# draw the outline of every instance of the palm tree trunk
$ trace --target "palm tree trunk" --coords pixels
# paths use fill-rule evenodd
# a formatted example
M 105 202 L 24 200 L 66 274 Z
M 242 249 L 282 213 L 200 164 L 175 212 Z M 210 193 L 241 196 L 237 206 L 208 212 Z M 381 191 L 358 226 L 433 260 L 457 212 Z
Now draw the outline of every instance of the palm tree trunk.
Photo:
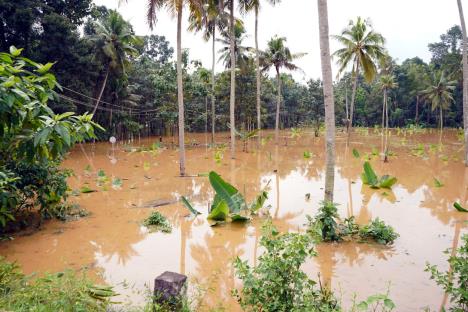
M 177 78 L 178 100 L 178 111 L 179 153 L 179 157 L 180 175 L 185 177 L 185 146 L 184 123 L 184 106 L 183 91 L 182 68 L 182 62 L 181 39 L 182 10 L 182 5 L 180 4 L 177 9 Z
M 388 160 L 388 144 L 389 130 L 389 126 L 388 107 L 388 96 L 386 88 L 384 91 L 385 103 L 385 139 L 384 158 L 384 162 L 387 162 Z
M 110 70 L 110 65 L 107 65 L 107 68 L 103 83 L 101 89 L 96 103 L 92 113 L 93 116 L 93 118 L 96 112 L 102 96 L 107 82 Z
M 215 48 L 216 25 L 213 30 L 212 41 L 212 71 L 211 75 L 212 85 L 211 106 L 211 122 L 212 120 L 211 128 L 212 126 L 211 132 L 212 130 L 211 139 L 211 143 L 214 144 L 215 140 L 215 65 L 216 61 L 215 59 L 216 55 Z
M 416 108 L 415 121 L 415 125 L 418 125 L 419 115 L 419 93 L 416 97 Z
M 277 100 L 276 111 L 275 130 L 275 144 L 278 145 L 279 143 L 279 120 L 280 114 L 281 94 L 281 79 L 280 75 L 279 68 L 276 68 L 277 76 Z
M 384 89 L 383 103 L 382 110 L 382 127 L 381 125 L 382 131 L 382 136 L 384 135 L 385 119 L 385 113 L 386 97 L 386 93 Z
M 230 0 L 230 46 L 231 68 L 230 103 L 230 124 L 231 154 L 231 158 L 234 159 L 235 157 L 235 82 L 235 70 L 236 66 L 235 53 L 235 45 L 234 39 L 235 41 L 234 28 L 234 0 Z
M 333 202 L 334 188 L 334 175 L 335 153 L 335 117 L 333 91 L 332 71 L 329 42 L 329 34 L 328 17 L 327 0 L 317 0 L 318 7 L 319 23 L 320 46 L 321 62 L 323 84 L 325 115 L 326 139 L 326 166 L 325 189 L 324 201 Z
M 258 10 L 258 6 L 256 6 L 255 9 L 255 38 L 256 60 L 256 98 L 257 120 L 257 128 L 260 132 L 261 126 L 261 85 L 260 66 L 260 62 L 258 44 Z M 259 143 L 260 141 L 260 135 L 259 133 L 258 137 Z
M 439 117 L 440 131 L 442 134 L 443 126 L 443 109 L 441 105 L 439 108 Z
M 459 11 L 461 25 L 463 38 L 462 60 L 463 64 L 463 119 L 464 129 L 465 151 L 465 166 L 468 166 L 468 55 L 467 57 L 468 49 L 468 43 L 467 34 L 464 16 L 461 0 L 457 0 L 458 7 Z
M 351 101 L 350 106 L 350 117 L 348 125 L 348 136 L 349 138 L 349 133 L 352 131 L 353 121 L 354 112 L 355 100 L 357 88 L 359 73 L 359 61 L 357 60 L 356 59 L 355 74 L 353 78 L 353 85 Z

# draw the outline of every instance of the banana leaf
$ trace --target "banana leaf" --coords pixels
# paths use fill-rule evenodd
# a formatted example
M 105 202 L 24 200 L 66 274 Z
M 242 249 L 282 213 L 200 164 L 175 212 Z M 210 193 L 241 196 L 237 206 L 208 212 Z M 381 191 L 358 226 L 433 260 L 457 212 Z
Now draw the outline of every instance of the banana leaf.
M 229 214 L 229 209 L 227 204 L 226 201 L 222 200 L 220 201 L 219 201 L 217 205 L 213 208 L 208 216 L 208 220 L 209 219 L 217 221 L 225 221 Z
M 363 169 L 364 167 L 364 171 L 362 175 L 363 183 L 366 184 L 370 185 L 372 187 L 377 187 L 378 183 L 378 178 L 373 169 L 368 161 L 367 160 L 364 164 Z
M 237 213 L 246 208 L 245 200 L 236 188 L 222 179 L 216 172 L 212 171 L 209 174 L 209 180 L 212 186 L 216 193 L 211 210 L 213 211 L 215 206 L 216 208 L 222 200 L 227 204 L 228 208 L 231 213 Z
M 356 158 L 360 158 L 360 154 L 359 151 L 354 148 L 353 148 L 352 152 L 354 157 Z
M 250 217 L 240 214 L 232 214 L 231 217 L 231 221 L 234 222 L 245 222 L 250 220 Z
M 464 213 L 468 212 L 468 210 L 464 208 L 457 202 L 456 201 L 453 205 L 456 210 L 460 212 L 466 212 Z
M 397 181 L 397 179 L 388 175 L 383 175 L 380 180 L 379 185 L 380 188 L 384 188 L 391 189 L 391 188 Z
M 251 204 L 250 207 L 250 209 L 252 213 L 256 213 L 258 210 L 262 208 L 265 202 L 268 197 L 268 192 L 264 191 L 262 191 Z
M 181 199 L 181 200 L 184 205 L 192 214 L 196 216 L 197 215 L 202 214 L 194 208 L 193 207 L 189 201 L 188 201 L 186 197 L 182 196 Z

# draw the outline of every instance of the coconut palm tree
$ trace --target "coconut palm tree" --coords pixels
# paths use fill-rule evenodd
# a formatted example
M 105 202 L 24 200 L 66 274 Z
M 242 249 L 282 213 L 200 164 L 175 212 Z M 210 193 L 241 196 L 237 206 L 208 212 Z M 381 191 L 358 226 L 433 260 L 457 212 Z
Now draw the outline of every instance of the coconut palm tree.
M 182 23 L 182 17 L 184 5 L 187 5 L 192 15 L 197 19 L 202 19 L 202 0 L 189 0 L 185 1 L 181 0 L 149 0 L 147 8 L 147 20 L 150 27 L 152 30 L 154 28 L 157 18 L 157 11 L 163 8 L 168 10 L 170 14 L 177 16 L 177 80 L 178 116 L 179 142 L 179 159 L 180 175 L 185 177 L 185 151 L 184 110 L 183 88 L 182 65 L 182 50 L 181 45 Z
M 319 29 L 321 62 L 323 86 L 324 97 L 325 115 L 326 139 L 326 167 L 325 190 L 324 200 L 328 202 L 333 202 L 334 184 L 335 143 L 335 117 L 334 104 L 333 87 L 331 61 L 329 42 L 328 11 L 327 6 L 327 0 L 317 0 L 319 21 Z
M 130 24 L 115 10 L 109 10 L 110 13 L 94 24 L 95 32 L 89 39 L 93 44 L 96 52 L 96 57 L 102 60 L 102 63 L 105 64 L 105 73 L 98 97 L 92 113 L 94 116 L 98 107 L 108 80 L 110 72 L 120 75 L 125 75 L 125 70 L 129 64 L 128 57 L 137 54 L 136 46 L 142 42 L 133 32 Z
M 464 130 L 465 136 L 464 134 L 465 146 L 465 166 L 468 166 L 468 55 L 467 57 L 468 51 L 468 44 L 467 33 L 462 5 L 461 0 L 457 0 L 463 39 L 462 59 L 463 67 L 463 118 Z
M 203 38 L 207 41 L 211 39 L 212 41 L 212 58 L 211 81 L 211 143 L 214 143 L 215 131 L 215 78 L 215 74 L 216 52 L 215 48 L 216 36 L 216 30 L 224 30 L 227 26 L 229 15 L 224 9 L 222 0 L 208 0 L 203 7 L 203 14 L 201 19 L 195 14 L 190 14 L 190 23 L 189 30 L 198 32 L 199 31 L 203 31 Z
M 248 65 L 249 58 L 248 54 L 252 49 L 241 44 L 247 38 L 246 31 L 241 21 L 237 21 L 234 26 L 235 30 L 235 38 L 234 42 L 235 60 L 236 66 L 242 69 Z M 226 69 L 231 68 L 230 34 L 229 30 L 222 30 L 220 36 L 222 37 L 216 40 L 224 46 L 218 51 L 220 54 L 218 61 L 222 61 Z
M 383 93 L 382 121 L 382 136 L 385 132 L 385 144 L 382 151 L 383 159 L 385 162 L 389 159 L 387 157 L 388 147 L 388 129 L 389 125 L 388 112 L 388 91 L 394 89 L 398 87 L 398 83 L 395 82 L 393 75 L 387 74 L 383 74 L 385 75 L 381 75 L 379 84 L 380 88 Z
M 261 6 L 261 0 L 240 0 L 240 6 L 242 12 L 246 12 L 255 11 L 255 38 L 256 76 L 256 99 L 257 121 L 257 129 L 260 130 L 261 128 L 261 83 L 260 60 L 260 52 L 258 46 L 258 29 L 259 13 Z M 282 0 L 267 0 L 270 4 L 275 5 Z
M 350 107 L 350 114 L 347 122 L 348 134 L 352 127 L 355 99 L 359 75 L 361 71 L 361 67 L 365 79 L 370 82 L 374 79 L 377 72 L 377 63 L 386 56 L 384 48 L 385 40 L 382 35 L 374 31 L 370 22 L 358 17 L 356 22 L 350 21 L 348 27 L 344 29 L 340 35 L 334 37 L 343 47 L 333 53 L 333 56 L 338 58 L 337 62 L 339 66 L 338 76 L 342 73 L 352 64 L 352 69 L 353 83 Z
M 229 21 L 230 43 L 230 91 L 230 149 L 231 159 L 235 159 L 235 139 L 236 135 L 235 128 L 235 70 L 236 66 L 235 45 L 235 27 L 234 8 L 234 4 L 235 0 L 227 0 L 226 3 L 229 7 Z
M 439 120 L 440 130 L 442 133 L 443 125 L 443 110 L 448 109 L 450 104 L 453 102 L 453 98 L 452 94 L 455 89 L 457 82 L 455 81 L 448 81 L 442 71 L 436 71 L 433 75 L 431 85 L 420 93 L 425 97 L 427 101 L 431 103 L 431 110 L 433 111 L 437 109 L 439 110 Z
M 268 70 L 272 67 L 274 67 L 276 72 L 277 84 L 277 101 L 276 110 L 275 133 L 275 141 L 277 145 L 279 141 L 279 120 L 281 97 L 281 80 L 280 71 L 283 67 L 289 70 L 299 70 L 299 68 L 292 62 L 306 54 L 304 53 L 292 54 L 289 49 L 289 48 L 285 46 L 286 38 L 276 36 L 271 38 L 267 45 L 268 45 L 267 50 L 263 52 L 261 57 L 262 69 L 264 71 Z

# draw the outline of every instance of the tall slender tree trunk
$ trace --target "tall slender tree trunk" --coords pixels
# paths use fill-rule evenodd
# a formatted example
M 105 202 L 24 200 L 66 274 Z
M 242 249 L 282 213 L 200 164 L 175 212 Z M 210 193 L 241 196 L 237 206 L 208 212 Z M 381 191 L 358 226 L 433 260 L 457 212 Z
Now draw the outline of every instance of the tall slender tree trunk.
M 185 145 L 184 122 L 184 107 L 183 90 L 182 67 L 181 35 L 182 13 L 182 4 L 179 4 L 177 11 L 177 79 L 178 101 L 178 115 L 179 149 L 179 155 L 180 175 L 185 177 Z
M 348 94 L 348 89 L 346 85 L 345 94 L 345 104 L 346 118 L 347 122 L 349 119 L 349 111 Z
M 382 132 L 382 136 L 384 135 L 385 119 L 385 114 L 386 98 L 386 93 L 384 89 L 383 99 L 382 114 L 382 126 L 381 124 Z
M 110 70 L 110 65 L 107 65 L 106 73 L 102 85 L 99 95 L 92 113 L 93 117 L 94 117 L 95 114 L 99 105 L 100 101 L 107 83 L 108 78 Z
M 278 66 L 276 69 L 277 75 L 277 101 L 276 110 L 275 129 L 275 144 L 278 145 L 279 143 L 279 120 L 280 114 L 281 94 L 281 79 L 280 74 Z
M 334 175 L 335 153 L 335 115 L 334 106 L 333 87 L 331 61 L 330 53 L 329 40 L 328 11 L 327 5 L 327 0 L 317 0 L 318 7 L 319 23 L 320 48 L 323 85 L 325 111 L 326 143 L 326 166 L 325 189 L 324 201 L 333 202 L 334 188 Z
M 389 126 L 388 107 L 388 96 L 386 88 L 384 91 L 385 105 L 385 139 L 384 158 L 384 162 L 387 162 L 388 160 L 388 144 L 389 130 Z
M 211 129 L 211 143 L 214 144 L 215 142 L 215 124 L 216 120 L 215 115 L 215 67 L 216 59 L 215 61 L 216 54 L 215 47 L 216 29 L 216 25 L 213 30 L 212 41 L 212 68 L 211 77 L 212 85 L 211 106 L 211 122 L 212 120 Z
M 416 108 L 415 121 L 415 125 L 418 125 L 419 115 L 419 97 L 420 99 L 419 93 L 416 97 Z
M 257 5 L 255 8 L 255 38 L 256 60 L 256 99 L 257 121 L 257 128 L 260 132 L 261 128 L 261 85 L 260 64 L 260 60 L 258 44 L 258 22 L 259 8 Z M 260 141 L 260 135 L 259 133 L 258 137 L 259 143 Z
M 353 122 L 354 110 L 356 93 L 359 75 L 359 62 L 360 61 L 356 60 L 355 72 L 354 74 L 353 81 L 352 94 L 350 106 L 350 116 L 347 131 L 348 129 L 348 138 L 349 136 L 349 135 L 352 130 Z
M 463 119 L 464 129 L 465 151 L 465 166 L 468 166 L 468 55 L 467 57 L 468 51 L 468 43 L 467 34 L 464 16 L 461 0 L 457 0 L 458 8 L 459 12 L 463 38 L 462 60 L 463 64 Z
M 230 49 L 231 65 L 230 100 L 230 136 L 231 158 L 234 159 L 235 157 L 235 82 L 235 70 L 236 66 L 235 53 L 235 44 L 234 39 L 235 41 L 234 28 L 234 0 L 230 0 Z

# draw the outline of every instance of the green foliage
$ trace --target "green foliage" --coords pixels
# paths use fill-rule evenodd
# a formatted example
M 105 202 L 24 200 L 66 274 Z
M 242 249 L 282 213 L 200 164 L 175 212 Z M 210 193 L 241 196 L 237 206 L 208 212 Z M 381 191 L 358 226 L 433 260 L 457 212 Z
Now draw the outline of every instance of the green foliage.
M 316 216 L 314 221 L 319 228 L 321 233 L 321 238 L 325 241 L 337 241 L 341 239 L 341 238 L 338 232 L 338 224 L 339 216 L 337 210 L 337 204 L 331 202 L 327 202 L 323 201 Z
M 438 188 L 443 187 L 444 185 L 441 181 L 436 178 L 434 178 L 434 186 Z
M 242 194 L 233 186 L 221 178 L 220 175 L 213 171 L 209 172 L 209 181 L 215 192 L 215 196 L 209 212 L 208 219 L 215 221 L 212 225 L 216 225 L 220 222 L 224 222 L 229 218 L 233 221 L 240 221 L 242 222 L 250 220 L 250 216 L 262 208 L 267 198 L 268 194 L 266 190 L 268 187 L 269 182 L 263 191 L 261 191 L 250 205 L 246 202 Z
M 196 210 L 188 200 L 186 197 L 182 196 L 181 195 L 181 200 L 185 207 L 189 210 L 191 214 L 197 216 L 195 215 L 201 214 L 200 212 Z
M 161 213 L 157 211 L 153 211 L 143 222 L 143 226 L 144 225 L 149 228 L 153 231 L 160 231 L 164 233 L 171 233 L 172 229 L 171 225 L 166 218 Z
M 304 159 L 309 159 L 311 158 L 313 154 L 309 151 L 304 151 L 303 156 Z
M 468 209 L 465 208 L 461 206 L 462 205 L 457 202 L 456 201 L 453 205 L 456 210 L 460 212 L 468 212 Z
M 426 271 L 431 273 L 431 277 L 449 296 L 452 305 L 449 309 L 449 311 L 456 312 L 464 312 L 468 310 L 468 235 L 464 235 L 462 238 L 463 245 L 455 251 L 453 251 L 448 260 L 450 271 L 442 272 L 438 270 L 437 266 L 428 264 L 426 266 Z M 444 253 L 450 254 L 450 250 L 448 250 Z
M 359 235 L 362 239 L 366 240 L 370 239 L 376 241 L 377 243 L 386 245 L 391 244 L 399 237 L 399 233 L 398 235 L 391 226 L 385 224 L 385 222 L 380 220 L 378 217 L 366 225 L 362 227 L 359 231 Z
M 306 259 L 316 254 L 313 248 L 313 242 L 309 235 L 293 233 L 280 234 L 269 221 L 263 226 L 260 244 L 265 250 L 259 258 L 257 267 L 251 267 L 247 262 L 237 258 L 234 263 L 236 275 L 243 283 L 242 289 L 233 291 L 234 295 L 245 311 L 297 311 L 325 311 L 329 312 L 340 311 L 336 300 L 328 289 L 322 287 L 317 289 L 315 281 L 311 280 L 301 268 Z
M 368 161 L 366 161 L 363 166 L 364 170 L 364 171 L 361 175 L 362 180 L 364 184 L 370 185 L 371 188 L 379 189 L 380 188 L 384 188 L 391 189 L 391 188 L 397 181 L 397 179 L 388 175 L 384 175 L 379 179 Z
M 68 271 L 52 274 L 45 274 L 44 276 L 33 279 L 33 275 L 29 276 L 24 275 L 16 264 L 7 262 L 0 257 L 0 305 L 4 310 L 12 311 L 106 311 L 110 305 L 110 299 L 116 295 L 112 288 L 107 286 L 94 285 L 91 281 L 84 276 L 80 276 L 72 271 Z
M 358 159 L 360 158 L 360 154 L 358 150 L 354 148 L 353 148 L 352 152 L 354 157 Z
M 358 303 L 354 303 L 350 311 L 373 311 L 388 312 L 393 311 L 396 307 L 395 303 L 389 298 L 388 294 L 378 294 L 369 296 L 367 299 Z

